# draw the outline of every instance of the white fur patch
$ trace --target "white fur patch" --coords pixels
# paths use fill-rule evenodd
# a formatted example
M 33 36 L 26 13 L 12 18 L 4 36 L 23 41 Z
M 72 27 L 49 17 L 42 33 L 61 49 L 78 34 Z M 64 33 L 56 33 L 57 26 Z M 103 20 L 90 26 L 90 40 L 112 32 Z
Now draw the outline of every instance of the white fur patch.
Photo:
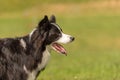
M 22 39 L 20 39 L 21 46 L 25 49 L 26 49 L 26 44 L 24 40 Z
M 33 29 L 31 33 L 29 35 L 29 41 L 30 41 L 33 34 L 36 30 L 36 29 L 37 28 Z
M 56 42 L 65 44 L 71 42 L 70 36 L 71 38 L 71 36 L 66 34 L 62 33 L 61 39 L 60 37 Z
M 60 27 L 58 27 L 60 26 L 54 23 L 50 23 L 55 26 L 61 31 Z
M 24 71 L 28 74 L 28 79 L 26 80 L 35 80 L 36 76 L 38 71 L 43 69 L 47 64 L 50 58 L 50 54 L 47 48 L 43 53 L 42 62 L 38 65 L 37 69 L 33 70 L 32 72 L 28 71 L 25 65 L 23 67 Z
M 39 64 L 37 69 L 40 70 L 44 68 L 47 64 L 50 58 L 50 54 L 48 48 L 44 51 L 41 64 Z

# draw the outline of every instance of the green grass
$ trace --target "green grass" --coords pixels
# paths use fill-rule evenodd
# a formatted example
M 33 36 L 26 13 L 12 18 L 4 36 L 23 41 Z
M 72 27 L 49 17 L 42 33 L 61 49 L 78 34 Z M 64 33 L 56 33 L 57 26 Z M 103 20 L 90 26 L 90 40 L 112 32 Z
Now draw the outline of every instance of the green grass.
M 3 37 L 10 37 L 8 36 L 13 37 L 21 35 L 24 35 L 25 34 L 27 29 L 29 29 L 29 20 L 21 19 L 0 19 L 0 36 Z M 28 23 L 27 24 L 27 22 L 28 22 Z
M 43 4 L 46 4 L 46 3 L 72 3 L 72 2 L 75 2 L 76 3 L 76 2 L 85 2 L 85 1 L 89 1 L 89 0 L 85 0 L 85 1 L 84 0 L 60 0 L 59 2 L 58 0 L 45 0 L 43 1 L 43 0 L 31 0 L 30 2 L 29 0 L 24 1 L 24 0 L 2 0 L 0 1 L 0 4 L 2 7 L 0 7 L 0 12 L 13 12 L 13 11 L 21 11 L 21 10 L 24 10 L 28 8 L 31 8 L 32 6 L 38 6 Z M 11 2 L 12 4 L 10 4 Z M 14 4 L 14 5 L 13 5 Z
M 33 6 L 40 6 L 44 4 L 55 4 L 59 3 L 57 4 L 62 3 L 66 4 L 69 3 L 82 3 L 95 2 L 108 1 L 108 2 L 112 0 L 43 0 L 45 1 L 41 0 L 30 0 L 32 1 L 28 0 L 23 1 L 25 0 L 0 0 L 0 6 L 1 4 L 0 10 L 1 14 L 3 12 L 15 12 L 13 11 L 17 12 L 15 11 L 20 11 L 33 8 Z
M 120 80 L 120 48 L 120 36 L 119 38 L 120 32 L 120 26 L 119 22 L 120 20 L 120 16 L 114 16 L 110 15 L 110 16 L 105 15 L 87 16 L 78 16 L 70 17 L 66 16 L 62 15 L 64 16 L 57 16 L 58 23 L 62 28 L 65 33 L 68 33 L 74 36 L 75 36 L 76 40 L 72 43 L 67 45 L 64 45 L 66 48 L 68 52 L 68 56 L 61 55 L 53 51 L 51 55 L 51 59 L 46 69 L 41 74 L 38 79 L 39 80 Z M 0 37 L 11 37 L 22 36 L 30 32 L 34 27 L 38 21 L 38 19 L 34 20 L 35 19 L 17 18 L 13 19 L 9 18 L 11 19 L 0 19 Z

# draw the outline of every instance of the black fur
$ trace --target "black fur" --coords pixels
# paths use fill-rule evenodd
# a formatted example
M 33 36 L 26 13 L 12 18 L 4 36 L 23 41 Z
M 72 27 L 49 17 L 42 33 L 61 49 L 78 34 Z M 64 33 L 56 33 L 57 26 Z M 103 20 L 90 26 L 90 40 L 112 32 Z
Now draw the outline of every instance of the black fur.
M 50 44 L 56 40 L 61 36 L 60 33 L 60 32 L 54 25 L 50 24 L 51 22 L 54 23 L 56 22 L 54 16 L 52 16 L 51 20 L 48 20 L 48 18 L 46 15 L 43 20 L 38 24 L 38 26 L 31 36 L 29 35 L 27 35 L 22 37 L 14 38 L 10 38 L 0 39 L 0 80 L 27 80 L 28 76 L 28 74 L 24 71 L 23 66 L 25 65 L 28 71 L 29 70 L 31 72 L 36 69 L 37 69 L 38 65 L 39 63 L 40 65 L 42 58 L 44 50 L 45 52 L 46 46 Z M 20 40 L 22 39 L 24 40 L 26 44 L 26 48 L 25 48 L 22 46 Z M 41 72 L 44 68 L 40 70 L 39 69 L 38 73 Z M 38 74 L 35 76 L 37 77 Z

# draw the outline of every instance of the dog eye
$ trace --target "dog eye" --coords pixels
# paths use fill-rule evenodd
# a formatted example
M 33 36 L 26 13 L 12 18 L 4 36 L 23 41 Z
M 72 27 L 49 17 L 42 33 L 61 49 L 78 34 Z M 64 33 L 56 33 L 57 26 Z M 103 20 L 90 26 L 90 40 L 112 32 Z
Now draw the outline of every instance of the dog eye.
M 59 37 L 63 36 L 61 35 L 63 34 L 58 34 Z
M 59 35 L 55 34 L 52 35 L 55 37 L 59 37 Z

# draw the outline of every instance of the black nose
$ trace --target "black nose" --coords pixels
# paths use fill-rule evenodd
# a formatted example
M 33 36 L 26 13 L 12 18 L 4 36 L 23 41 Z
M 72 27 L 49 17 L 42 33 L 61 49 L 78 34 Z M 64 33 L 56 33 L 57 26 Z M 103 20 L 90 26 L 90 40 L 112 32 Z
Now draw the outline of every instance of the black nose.
M 70 37 L 71 41 L 74 41 L 76 39 L 74 37 Z

